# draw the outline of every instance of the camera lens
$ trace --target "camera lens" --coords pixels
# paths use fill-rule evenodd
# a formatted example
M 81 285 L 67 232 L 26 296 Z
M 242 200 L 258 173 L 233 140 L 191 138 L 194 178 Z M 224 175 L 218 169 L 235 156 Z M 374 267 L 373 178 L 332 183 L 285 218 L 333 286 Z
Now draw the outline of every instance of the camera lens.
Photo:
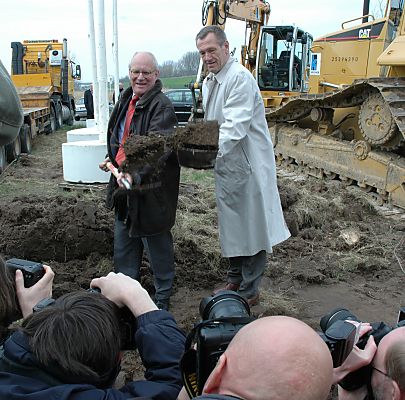
M 213 296 L 206 297 L 201 300 L 199 309 L 202 320 L 209 320 L 224 317 L 250 317 L 250 311 L 249 306 L 244 297 L 233 291 L 226 291 L 224 290 Z
M 325 331 L 335 322 L 341 320 L 351 320 L 358 321 L 360 322 L 356 316 L 351 312 L 347 309 L 343 308 L 337 308 L 322 317 L 320 321 L 320 326 L 323 332 L 327 332 Z

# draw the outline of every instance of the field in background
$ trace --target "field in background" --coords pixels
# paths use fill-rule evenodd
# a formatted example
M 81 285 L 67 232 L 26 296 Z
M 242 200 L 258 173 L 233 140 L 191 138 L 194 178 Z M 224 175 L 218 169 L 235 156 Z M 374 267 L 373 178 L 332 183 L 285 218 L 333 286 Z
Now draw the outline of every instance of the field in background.
M 191 75 L 193 76 L 174 77 L 164 78 L 160 78 L 163 84 L 164 89 L 174 89 L 187 88 L 190 83 L 195 81 L 196 77 L 195 75 Z

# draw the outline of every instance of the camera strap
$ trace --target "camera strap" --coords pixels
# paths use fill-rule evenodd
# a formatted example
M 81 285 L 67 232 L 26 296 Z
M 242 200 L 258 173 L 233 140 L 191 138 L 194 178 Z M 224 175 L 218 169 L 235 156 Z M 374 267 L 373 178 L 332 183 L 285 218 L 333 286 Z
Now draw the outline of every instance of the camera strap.
M 203 388 L 198 387 L 197 370 L 197 366 L 198 362 L 197 357 L 197 352 L 195 348 L 193 348 L 193 343 L 199 331 L 204 327 L 209 325 L 222 323 L 245 324 L 252 322 L 255 318 L 249 317 L 225 317 L 202 321 L 194 326 L 194 327 L 187 336 L 185 344 L 185 351 L 180 361 L 180 367 L 184 386 L 190 398 L 196 397 L 200 395 Z

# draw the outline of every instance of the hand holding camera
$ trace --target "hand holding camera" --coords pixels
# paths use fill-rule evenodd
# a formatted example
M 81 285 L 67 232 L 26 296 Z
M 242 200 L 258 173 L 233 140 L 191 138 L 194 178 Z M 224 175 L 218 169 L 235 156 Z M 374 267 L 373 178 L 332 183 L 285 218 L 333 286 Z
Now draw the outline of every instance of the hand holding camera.
M 115 303 L 119 307 L 127 306 L 135 317 L 139 317 L 141 315 L 150 311 L 153 311 L 158 309 L 150 297 L 147 291 L 143 288 L 139 282 L 121 273 L 116 273 L 110 272 L 107 276 L 93 279 L 90 285 L 91 288 L 99 288 L 102 294 Z
M 16 293 L 23 318 L 25 318 L 31 314 L 34 306 L 40 301 L 44 299 L 52 296 L 52 289 L 54 274 L 50 266 L 35 262 L 13 258 L 6 261 L 6 266 L 11 273 L 15 272 L 15 283 Z

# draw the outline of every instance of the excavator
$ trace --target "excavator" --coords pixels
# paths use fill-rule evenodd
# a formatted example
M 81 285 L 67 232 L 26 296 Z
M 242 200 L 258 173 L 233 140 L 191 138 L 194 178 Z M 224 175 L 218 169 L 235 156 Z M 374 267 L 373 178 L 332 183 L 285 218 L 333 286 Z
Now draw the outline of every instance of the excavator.
M 246 44 L 242 46 L 241 61 L 254 75 L 261 90 L 266 110 L 266 116 L 273 141 L 278 164 L 289 170 L 296 170 L 318 177 L 329 179 L 340 178 L 345 185 L 355 184 L 369 193 L 378 204 L 388 204 L 405 208 L 405 42 L 404 0 L 387 0 L 384 17 L 376 19 L 369 12 L 370 0 L 364 0 L 362 16 L 342 23 L 342 29 L 314 40 L 310 34 L 294 26 L 267 26 L 270 10 L 268 3 L 260 0 L 246 0 L 242 1 L 222 0 L 211 1 L 203 0 L 203 25 L 217 25 L 224 28 L 227 17 L 246 21 Z M 196 82 L 202 82 L 204 71 L 200 68 Z M 195 103 L 196 116 L 202 112 Z
M 263 0 L 204 0 L 202 8 L 202 25 L 216 25 L 224 29 L 228 18 L 245 22 L 245 43 L 241 48 L 240 61 L 255 77 L 261 90 L 266 107 L 273 108 L 280 105 L 290 97 L 305 93 L 308 89 L 310 50 L 313 38 L 309 33 L 295 26 L 267 26 L 268 19 L 271 11 L 269 3 Z M 200 86 L 206 74 L 201 63 L 197 76 L 196 83 L 190 86 L 192 91 Z M 194 109 L 192 119 L 195 120 L 202 117 L 201 100 L 197 100 L 195 95 Z
M 288 99 L 277 107 L 268 109 L 267 118 L 274 145 L 278 164 L 290 170 L 299 170 L 318 177 L 339 178 L 346 184 L 355 184 L 372 195 L 379 205 L 389 204 L 405 208 L 405 47 L 404 0 L 387 0 L 384 18 L 376 19 L 368 13 L 369 0 L 365 0 L 363 8 L 363 15 L 356 19 L 344 22 L 340 31 L 325 35 L 315 40 L 311 46 L 308 93 Z

